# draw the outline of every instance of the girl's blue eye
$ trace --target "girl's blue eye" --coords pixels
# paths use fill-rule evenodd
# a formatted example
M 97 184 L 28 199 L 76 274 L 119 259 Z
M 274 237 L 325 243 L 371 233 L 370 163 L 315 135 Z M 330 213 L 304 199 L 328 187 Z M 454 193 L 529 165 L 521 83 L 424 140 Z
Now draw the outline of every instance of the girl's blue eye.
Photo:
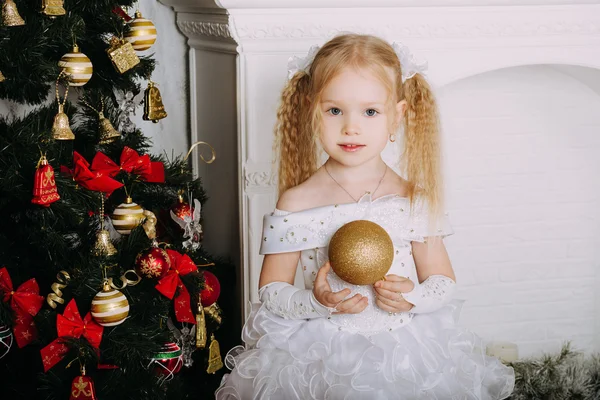
M 337 108 L 334 107 L 327 111 L 332 115 L 339 115 L 341 114 L 341 110 L 338 108 Z
M 377 111 L 373 109 L 367 109 L 365 112 L 366 115 L 370 117 L 372 117 L 378 114 L 378 111 Z

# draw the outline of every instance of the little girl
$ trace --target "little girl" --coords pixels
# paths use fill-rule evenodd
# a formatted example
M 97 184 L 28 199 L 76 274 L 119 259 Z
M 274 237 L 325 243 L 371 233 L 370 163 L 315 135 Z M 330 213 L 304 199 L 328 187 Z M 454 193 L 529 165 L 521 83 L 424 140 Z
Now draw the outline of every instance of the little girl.
M 244 345 L 231 350 L 225 359 L 232 374 L 226 375 L 215 396 L 219 399 L 505 399 L 514 387 L 514 370 L 486 355 L 483 343 L 475 334 L 454 326 L 460 305 L 451 299 L 455 289 L 455 276 L 442 239 L 453 233 L 442 207 L 438 122 L 435 101 L 423 74 L 427 64 L 417 64 L 406 47 L 371 36 L 349 34 L 335 37 L 319 49 L 313 48 L 306 60 L 292 59 L 289 81 L 283 92 L 276 131 L 279 151 L 279 200 L 274 212 L 265 216 L 261 252 L 265 255 L 259 283 L 260 304 L 254 304 L 243 331 Z M 394 261 L 385 278 L 372 285 L 351 285 L 336 276 L 328 262 L 328 244 L 333 234 L 347 222 L 367 219 L 385 228 L 394 243 Z M 404 132 L 402 163 L 403 177 L 395 174 L 380 157 L 388 141 L 394 142 L 402 123 Z M 298 265 L 302 267 L 305 289 L 292 286 Z M 318 168 L 318 146 L 330 157 Z

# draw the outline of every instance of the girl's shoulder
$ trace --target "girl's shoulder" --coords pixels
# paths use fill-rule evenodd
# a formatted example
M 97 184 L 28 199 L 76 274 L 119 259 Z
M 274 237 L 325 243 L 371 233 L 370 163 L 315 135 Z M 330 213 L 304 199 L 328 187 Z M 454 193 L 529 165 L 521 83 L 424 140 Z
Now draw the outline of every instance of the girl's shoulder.
M 318 172 L 297 186 L 287 189 L 279 198 L 275 209 L 290 212 L 297 212 L 311 209 L 330 204 L 332 199 L 328 194 L 327 186 L 326 188 Z

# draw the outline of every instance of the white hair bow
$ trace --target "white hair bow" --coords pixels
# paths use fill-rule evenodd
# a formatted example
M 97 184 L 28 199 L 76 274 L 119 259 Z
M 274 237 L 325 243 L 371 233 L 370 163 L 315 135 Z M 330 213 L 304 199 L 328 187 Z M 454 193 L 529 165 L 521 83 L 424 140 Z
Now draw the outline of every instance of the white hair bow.
M 392 46 L 400 62 L 402 71 L 402 83 L 413 77 L 417 73 L 425 75 L 428 68 L 428 61 L 420 61 L 412 54 L 407 46 L 399 42 L 393 42 Z M 310 67 L 316 55 L 320 48 L 318 45 L 313 45 L 309 50 L 308 54 L 304 57 L 293 56 L 288 59 L 288 79 L 291 79 L 298 71 L 303 71 L 307 74 L 309 73 Z

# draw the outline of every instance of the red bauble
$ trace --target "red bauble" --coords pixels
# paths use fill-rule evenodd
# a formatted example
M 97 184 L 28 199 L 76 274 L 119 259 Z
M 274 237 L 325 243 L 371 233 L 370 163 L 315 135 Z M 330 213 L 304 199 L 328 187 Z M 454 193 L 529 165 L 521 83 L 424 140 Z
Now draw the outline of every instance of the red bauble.
M 71 389 L 70 400 L 97 400 L 96 393 L 94 387 L 94 383 L 91 377 L 83 375 L 73 378 Z
M 202 306 L 204 307 L 208 307 L 216 302 L 220 294 L 220 283 L 215 275 L 208 271 L 204 271 L 205 287 L 200 293 Z
M 178 218 L 183 219 L 187 217 L 191 218 L 192 216 L 193 210 L 191 206 L 191 205 L 184 201 L 183 197 L 180 194 L 178 200 L 177 204 L 172 207 L 171 210 Z
M 150 249 L 139 253 L 135 261 L 136 272 L 141 276 L 149 279 L 158 278 L 162 278 L 167 273 L 171 266 L 170 258 L 165 250 L 157 247 L 154 247 Z
M 33 198 L 31 202 L 48 208 L 52 202 L 58 201 L 60 197 L 57 191 L 57 187 L 55 181 L 54 171 L 52 167 L 48 162 L 45 156 L 42 156 L 38 163 L 34 178 Z
M 182 349 L 175 343 L 168 343 L 163 345 L 161 351 L 151 359 L 150 366 L 157 375 L 161 376 L 161 379 L 168 380 L 181 370 L 183 364 Z

